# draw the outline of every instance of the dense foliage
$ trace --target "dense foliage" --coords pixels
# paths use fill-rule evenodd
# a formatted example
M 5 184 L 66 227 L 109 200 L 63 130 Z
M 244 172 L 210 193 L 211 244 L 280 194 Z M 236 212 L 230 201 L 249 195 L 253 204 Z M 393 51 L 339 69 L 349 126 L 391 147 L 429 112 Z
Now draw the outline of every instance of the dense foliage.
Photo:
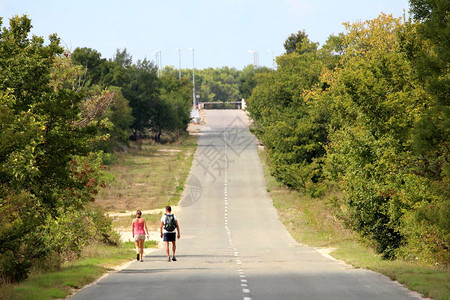
M 258 84 L 248 102 L 248 109 L 256 124 L 255 131 L 266 146 L 271 159 L 273 174 L 285 184 L 302 190 L 314 196 L 319 196 L 329 187 L 342 191 L 342 203 L 337 204 L 338 215 L 350 226 L 357 231 L 387 258 L 400 257 L 449 266 L 450 254 L 449 135 L 449 45 L 448 27 L 449 4 L 445 1 L 411 1 L 415 21 L 398 19 L 383 14 L 373 20 L 346 24 L 346 32 L 330 38 L 320 50 L 302 30 L 292 35 L 285 42 L 286 53 L 277 58 L 278 70 L 258 77 Z
M 234 102 L 243 98 L 248 99 L 252 93 L 253 89 L 257 84 L 256 79 L 256 75 L 264 73 L 271 73 L 270 69 L 266 67 L 256 67 L 253 65 L 248 65 L 242 70 L 238 70 L 234 68 L 225 67 L 219 68 L 210 68 L 199 70 L 195 68 L 195 75 L 196 95 L 198 95 L 201 102 Z M 179 70 L 175 70 L 173 67 L 167 67 L 163 70 L 163 74 L 172 78 L 178 78 L 179 74 Z M 192 82 L 192 69 L 184 69 L 180 70 L 182 78 Z M 192 89 L 191 91 L 191 102 L 192 100 Z
M 153 63 L 145 59 L 134 63 L 130 54 L 125 50 L 118 50 L 112 60 L 102 59 L 100 53 L 90 48 L 76 48 L 72 55 L 74 62 L 86 68 L 83 86 L 90 90 L 95 88 L 111 90 L 117 92 L 116 100 L 111 107 L 111 116 L 112 126 L 106 130 L 110 136 L 110 143 L 105 150 L 109 150 L 119 143 L 126 143 L 131 132 L 136 140 L 142 137 L 153 137 L 159 141 L 163 132 L 178 132 L 186 129 L 190 120 L 189 115 L 191 104 L 191 94 L 185 92 L 192 89 L 191 83 L 186 80 L 175 80 L 174 74 L 166 74 L 161 78 L 157 78 L 157 68 Z
M 3 28 L 0 37 L 0 199 L 0 276 L 15 281 L 24 279 L 33 263 L 52 257 L 54 262 L 59 261 L 63 253 L 67 256 L 79 254 L 82 246 L 100 230 L 102 237 L 111 242 L 117 242 L 109 225 L 100 229 L 94 225 L 96 221 L 103 218 L 103 214 L 95 210 L 88 213 L 87 208 L 99 184 L 100 156 L 89 147 L 98 137 L 99 118 L 94 118 L 90 110 L 93 99 L 80 93 L 72 84 L 73 75 L 77 73 L 77 69 L 67 65 L 67 55 L 59 45 L 59 40 L 55 35 L 51 36 L 49 44 L 45 46 L 42 37 L 28 37 L 32 22 L 26 17 L 10 19 L 10 28 Z M 96 113 L 100 117 L 105 111 L 105 107 L 100 105 Z M 104 97 L 99 97 L 97 102 L 102 102 Z
M 319 76 L 322 71 L 333 58 L 331 51 L 317 50 L 317 44 L 311 42 L 304 33 L 300 31 L 301 37 L 301 44 L 297 44 L 296 49 L 277 58 L 278 67 L 277 72 L 262 74 L 258 77 L 259 83 L 253 91 L 253 95 L 249 100 L 249 111 L 257 125 L 257 132 L 270 153 L 273 165 L 273 175 L 290 187 L 305 189 L 314 194 L 319 192 L 315 184 L 321 176 L 322 157 L 325 153 L 325 145 L 329 128 L 329 113 L 325 104 L 322 110 L 321 104 L 310 103 L 306 100 L 303 91 L 308 90 L 319 83 Z M 333 48 L 334 39 L 332 38 L 325 49 Z
M 102 59 L 100 53 L 89 48 L 77 49 L 72 53 L 64 51 L 56 34 L 51 36 L 47 45 L 42 37 L 30 36 L 31 20 L 27 16 L 11 18 L 9 26 L 0 29 L 0 281 L 19 281 L 26 278 L 33 266 L 57 268 L 66 260 L 79 256 L 84 246 L 93 241 L 114 244 L 119 242 L 118 236 L 112 229 L 111 220 L 93 201 L 98 188 L 102 185 L 101 172 L 105 151 L 112 151 L 121 145 L 127 145 L 130 135 L 143 136 L 153 134 L 159 139 L 162 133 L 184 130 L 189 122 L 190 96 L 191 84 L 186 80 L 177 80 L 169 78 L 157 78 L 154 65 L 145 60 L 134 64 L 126 50 L 119 51 L 112 60 Z

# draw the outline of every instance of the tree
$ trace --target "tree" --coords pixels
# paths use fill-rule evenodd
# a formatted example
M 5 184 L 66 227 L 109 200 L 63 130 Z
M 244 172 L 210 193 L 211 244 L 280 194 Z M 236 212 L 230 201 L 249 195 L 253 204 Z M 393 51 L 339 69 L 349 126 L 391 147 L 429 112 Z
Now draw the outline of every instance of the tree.
M 287 38 L 284 44 L 284 47 L 287 53 L 292 53 L 296 51 L 298 46 L 300 46 L 303 42 L 304 40 L 308 39 L 308 37 L 304 30 L 302 31 L 298 30 L 297 34 L 293 33 Z
M 151 128 L 156 134 L 155 140 L 160 141 L 162 133 L 165 132 L 176 131 L 178 136 L 181 130 L 185 130 L 190 122 L 191 96 L 192 84 L 186 77 L 179 80 L 170 75 L 166 75 L 161 78 L 161 90 L 160 88 L 161 95 L 156 104 L 155 109 L 155 116 L 152 120 L 151 124 Z
M 420 179 L 427 182 L 426 189 L 428 194 L 417 208 L 408 212 L 405 217 L 408 221 L 403 231 L 408 241 L 403 249 L 407 256 L 418 257 L 422 260 L 433 263 L 437 262 L 447 266 L 450 259 L 449 243 L 450 237 L 450 222 L 448 216 L 450 205 L 450 107 L 449 99 L 450 89 L 450 40 L 449 23 L 450 5 L 449 1 L 433 0 L 410 0 L 411 8 L 414 19 L 420 23 L 415 26 L 410 26 L 403 36 L 405 43 L 405 49 L 416 73 L 425 91 L 423 106 L 412 130 L 413 150 L 415 157 L 414 163 L 417 167 L 413 169 Z
M 417 55 L 416 49 L 410 49 L 411 41 L 420 48 L 422 43 L 415 33 L 416 24 L 404 22 L 384 14 L 373 20 L 346 24 L 347 32 L 344 37 L 345 52 L 340 63 L 340 68 L 331 73 L 325 73 L 323 80 L 329 83 L 326 93 L 317 94 L 316 101 L 323 101 L 329 105 L 333 111 L 331 124 L 334 128 L 329 137 L 326 160 L 326 171 L 342 187 L 353 229 L 372 242 L 377 250 L 386 258 L 391 258 L 401 255 L 405 257 L 412 255 L 426 261 L 436 259 L 441 263 L 449 259 L 444 240 L 448 239 L 448 230 L 444 230 L 445 218 L 433 212 L 430 207 L 445 207 L 446 202 L 434 189 L 430 179 L 435 180 L 423 167 L 426 162 L 425 157 L 415 151 L 415 130 L 431 99 L 408 58 L 410 54 Z M 426 214 L 426 220 L 419 221 Z M 419 254 L 413 249 L 421 249 Z
M 51 35 L 49 45 L 44 45 L 44 38 L 34 36 L 30 39 L 31 20 L 25 16 L 11 18 L 9 28 L 2 28 L 0 35 L 0 199 L 0 275 L 14 281 L 18 281 L 25 278 L 33 262 L 53 254 L 58 254 L 62 248 L 78 254 L 81 246 L 91 237 L 82 236 L 82 232 L 70 232 L 70 239 L 58 240 L 47 233 L 47 229 L 67 226 L 70 220 L 62 217 L 66 214 L 81 222 L 88 221 L 80 213 L 91 200 L 98 183 L 99 160 L 97 155 L 91 152 L 92 141 L 96 136 L 98 125 L 95 121 L 86 123 L 80 122 L 80 118 L 86 111 L 82 105 L 83 95 L 73 88 L 73 79 L 80 69 L 67 63 L 67 56 L 60 45 L 56 35 Z
M 257 74 L 272 72 L 269 68 L 265 67 L 256 68 L 256 67 L 252 65 L 249 65 L 245 67 L 244 68 L 240 74 L 239 79 L 239 92 L 242 98 L 247 99 L 251 96 L 253 89 L 256 87 L 257 83 Z
M 292 53 L 296 52 L 300 54 L 317 50 L 317 43 L 311 43 L 311 42 L 308 37 L 304 30 L 302 31 L 298 31 L 297 34 L 291 34 L 286 40 L 284 44 L 284 47 L 286 51 L 286 53 Z
M 411 41 L 408 45 L 409 57 L 419 77 L 424 84 L 425 89 L 430 96 L 427 106 L 416 125 L 414 138 L 415 142 L 415 150 L 423 156 L 428 165 L 436 166 L 435 171 L 428 168 L 427 173 L 435 173 L 435 177 L 447 182 L 446 178 L 450 172 L 450 105 L 448 99 L 450 92 L 450 77 L 449 73 L 450 63 L 450 36 L 448 18 L 450 11 L 450 5 L 449 1 L 431 0 L 411 0 L 411 10 L 415 19 L 421 22 L 417 27 L 418 36 L 424 42 Z
M 110 138 L 111 144 L 115 146 L 118 144 L 127 144 L 131 133 L 131 126 L 133 123 L 134 119 L 132 115 L 132 109 L 129 105 L 129 100 L 125 99 L 120 89 L 116 87 L 110 87 L 110 90 L 116 94 L 113 105 L 111 106 L 110 111 L 108 118 L 113 124 L 114 126 L 110 134 Z
M 109 99 L 108 110 L 104 110 L 103 122 L 100 132 L 100 136 L 96 144 L 96 148 L 104 151 L 111 152 L 121 144 L 127 144 L 131 133 L 131 129 L 134 119 L 132 115 L 132 110 L 127 99 L 124 98 L 121 88 L 111 84 L 114 83 L 123 83 L 123 79 L 127 77 L 123 62 L 117 62 L 109 61 L 101 58 L 101 54 L 97 51 L 89 48 L 76 48 L 71 55 L 71 59 L 77 64 L 83 67 L 82 75 L 80 81 L 83 91 L 91 102 L 89 106 L 102 100 Z M 125 64 L 125 68 L 129 67 L 129 62 L 131 58 L 127 58 L 127 53 L 123 51 L 117 55 L 117 61 L 129 61 Z
M 192 104 L 192 83 L 186 78 L 182 78 L 179 80 L 172 76 L 168 75 L 162 77 L 161 88 L 161 99 L 170 102 L 176 112 L 175 116 L 176 130 L 186 130 L 187 127 L 190 121 L 190 112 Z
M 151 122 L 155 119 L 156 105 L 158 101 L 160 83 L 157 77 L 157 70 L 153 63 L 145 59 L 133 65 L 130 57 L 124 49 L 122 52 L 118 51 L 114 60 L 114 63 L 118 71 L 119 76 L 115 76 L 114 80 L 116 85 L 122 88 L 123 96 L 127 99 L 132 110 L 134 121 L 131 127 L 135 139 L 145 134 L 146 130 L 151 129 Z
M 101 53 L 93 49 L 89 48 L 76 48 L 71 55 L 72 60 L 77 64 L 81 65 L 85 68 L 84 83 L 83 85 L 88 87 L 94 85 L 101 85 L 104 77 L 107 72 L 106 60 L 101 58 Z
M 198 76 L 200 83 L 200 91 L 201 99 L 212 102 L 223 101 L 227 102 L 231 101 L 235 101 L 241 98 L 238 88 L 238 78 L 239 74 L 237 70 L 233 68 L 224 67 L 219 69 L 208 68 L 197 72 L 196 75 L 196 80 Z
M 277 58 L 278 69 L 274 72 L 260 74 L 257 78 L 258 84 L 253 90 L 252 95 L 248 101 L 248 110 L 257 127 L 256 132 L 268 150 L 272 165 L 272 172 L 274 176 L 288 186 L 301 189 L 317 196 L 321 192 L 314 183 L 319 181 L 321 174 L 321 165 L 320 161 L 325 153 L 325 145 L 327 137 L 327 120 L 323 118 L 323 114 L 312 111 L 309 103 L 305 102 L 304 93 L 319 82 L 319 75 L 325 66 L 320 55 L 325 55 L 313 50 L 315 44 L 310 42 L 302 31 L 302 47 L 312 51 L 297 51 L 285 54 Z
M 276 72 L 260 75 L 248 103 L 248 110 L 255 123 L 254 131 L 267 148 L 274 176 L 287 185 L 316 195 L 320 194 L 324 182 L 339 188 L 343 196 L 339 216 L 386 258 L 402 257 L 447 266 L 450 259 L 450 226 L 448 212 L 450 207 L 449 182 L 449 122 L 448 89 L 449 85 L 448 64 L 448 1 L 418 0 L 412 2 L 417 22 L 405 21 L 383 14 L 372 20 L 345 24 L 347 32 L 329 38 L 326 45 L 316 51 L 316 44 L 309 42 L 304 32 L 291 35 L 285 43 L 287 53 L 277 58 L 278 68 Z

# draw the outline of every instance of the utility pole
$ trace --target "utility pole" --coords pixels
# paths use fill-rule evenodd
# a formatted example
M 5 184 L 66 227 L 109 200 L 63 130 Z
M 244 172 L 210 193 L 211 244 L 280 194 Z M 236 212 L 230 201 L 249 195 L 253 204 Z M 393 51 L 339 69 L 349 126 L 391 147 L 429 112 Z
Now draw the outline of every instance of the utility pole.
M 159 64 L 160 76 L 161 78 L 163 74 L 162 65 L 162 53 L 160 49 L 159 51 Z
M 192 71 L 193 75 L 193 109 L 195 110 L 196 101 L 195 80 L 195 61 L 194 56 L 195 58 L 194 52 L 194 48 L 190 48 L 188 49 L 192 51 L 192 57 L 193 67 Z
M 155 64 L 158 68 L 157 76 L 160 77 L 161 77 L 162 73 L 161 66 L 162 68 L 162 61 L 161 54 L 161 50 L 156 50 L 151 54 L 154 55 L 155 55 Z
M 177 48 L 176 51 L 178 51 L 179 63 L 179 79 L 181 79 L 181 52 L 180 48 Z
M 255 68 L 258 68 L 259 66 L 259 52 L 258 52 L 254 50 L 248 50 L 248 52 L 253 54 L 253 64 Z

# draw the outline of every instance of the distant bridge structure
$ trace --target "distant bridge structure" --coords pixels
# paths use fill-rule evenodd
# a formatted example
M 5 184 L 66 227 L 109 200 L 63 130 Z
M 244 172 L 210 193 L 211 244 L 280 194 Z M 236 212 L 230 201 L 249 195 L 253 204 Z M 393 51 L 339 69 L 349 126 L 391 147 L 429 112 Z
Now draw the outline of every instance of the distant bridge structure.
M 200 109 L 241 109 L 245 108 L 245 101 L 243 98 L 242 100 L 236 101 L 224 101 L 204 102 L 200 102 Z

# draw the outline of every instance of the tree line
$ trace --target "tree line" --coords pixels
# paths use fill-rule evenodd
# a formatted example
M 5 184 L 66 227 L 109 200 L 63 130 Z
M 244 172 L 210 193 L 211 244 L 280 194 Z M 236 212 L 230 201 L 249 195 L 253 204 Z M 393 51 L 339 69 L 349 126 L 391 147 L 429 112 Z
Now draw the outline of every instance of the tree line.
M 195 69 L 195 75 L 196 95 L 198 95 L 201 102 L 233 102 L 244 98 L 246 99 L 250 97 L 251 92 L 257 83 L 255 78 L 257 74 L 266 73 L 273 71 L 266 67 L 256 67 L 252 65 L 248 65 L 241 70 L 234 68 L 227 67 L 215 68 L 208 68 L 199 70 Z M 180 77 L 178 76 L 181 71 L 181 78 L 185 78 L 192 82 L 192 69 L 185 69 L 179 70 L 167 65 L 162 71 L 163 74 L 176 78 Z
M 330 37 L 322 47 L 310 40 L 304 30 L 289 36 L 284 45 L 286 53 L 277 58 L 277 71 L 257 75 L 257 83 L 248 102 L 248 111 L 255 122 L 254 131 L 268 150 L 273 175 L 280 181 L 313 197 L 319 197 L 326 193 L 338 191 L 341 196 L 331 204 L 334 214 L 368 241 L 385 259 L 398 257 L 448 267 L 450 260 L 450 178 L 449 60 L 450 47 L 448 27 L 449 1 L 410 0 L 412 18 L 406 19 L 383 14 L 372 20 L 345 24 L 345 32 Z
M 103 59 L 98 51 L 88 48 L 76 48 L 71 55 L 71 60 L 78 66 L 83 68 L 82 85 L 84 89 L 95 92 L 102 91 L 115 94 L 116 101 L 112 105 L 109 119 L 113 126 L 102 130 L 110 136 L 109 143 L 102 145 L 109 151 L 118 143 L 126 143 L 131 135 L 135 140 L 150 136 L 159 141 L 163 132 L 172 132 L 185 130 L 190 120 L 191 96 L 192 84 L 186 79 L 177 80 L 175 77 L 165 76 L 158 78 L 157 73 L 157 67 L 151 62 L 146 59 L 133 63 L 132 56 L 125 50 L 117 50 L 113 59 Z
M 51 35 L 47 42 L 40 36 L 30 36 L 31 20 L 26 16 L 10 18 L 9 27 L 3 27 L 3 19 L 0 20 L 0 281 L 16 282 L 25 279 L 32 268 L 38 266 L 42 269 L 59 268 L 64 261 L 79 256 L 84 246 L 95 241 L 114 245 L 119 243 L 119 236 L 112 230 L 111 221 L 104 211 L 93 203 L 98 190 L 103 186 L 101 173 L 107 152 L 112 152 L 127 144 L 130 138 L 135 139 L 151 137 L 161 141 L 161 136 L 165 134 L 177 137 L 185 130 L 190 120 L 192 84 L 186 79 L 179 80 L 169 76 L 157 77 L 157 69 L 154 64 L 144 59 L 134 63 L 126 50 L 118 50 L 113 59 L 103 59 L 98 51 L 87 48 L 77 48 L 71 53 L 63 48 L 57 35 Z

